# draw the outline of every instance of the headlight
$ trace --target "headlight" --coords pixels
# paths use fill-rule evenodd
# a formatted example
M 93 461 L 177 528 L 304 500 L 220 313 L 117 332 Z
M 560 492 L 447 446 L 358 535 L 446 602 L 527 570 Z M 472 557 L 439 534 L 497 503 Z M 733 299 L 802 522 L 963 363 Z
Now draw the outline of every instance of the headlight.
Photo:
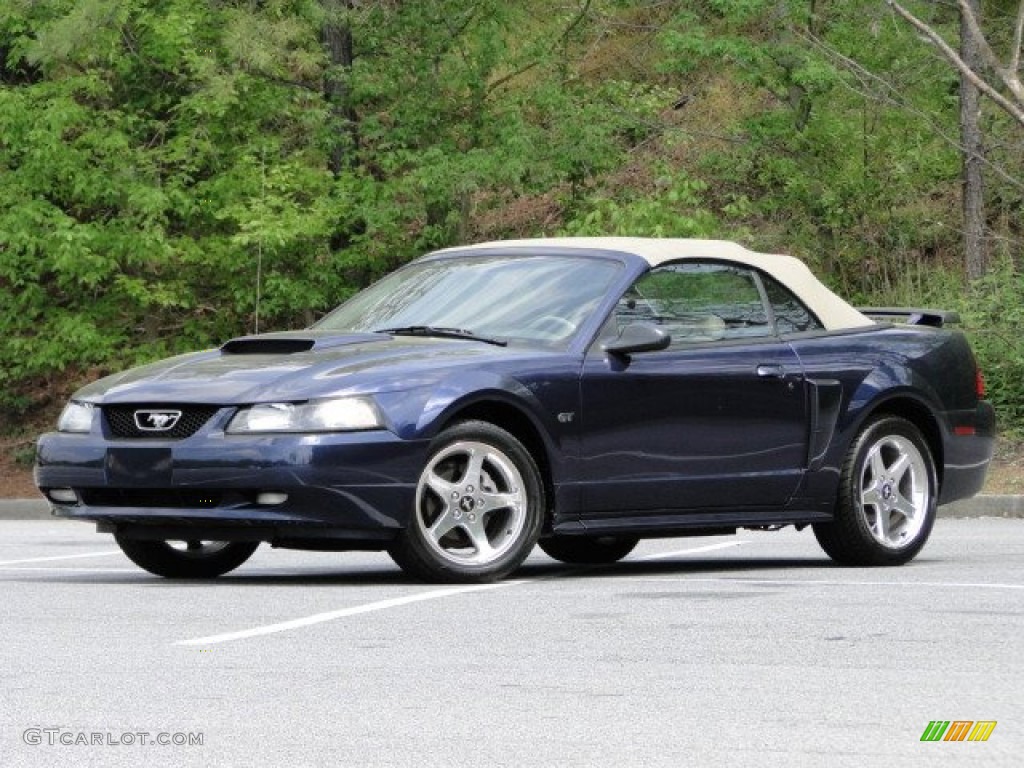
M 92 423 L 94 406 L 89 403 L 71 401 L 65 407 L 58 421 L 58 430 L 62 432 L 83 433 L 90 432 Z
M 383 423 L 376 405 L 369 398 L 355 397 L 342 398 L 316 401 L 300 404 L 278 403 L 256 405 L 240 410 L 233 418 L 226 429 L 227 433 L 322 432 L 367 430 L 381 428 Z

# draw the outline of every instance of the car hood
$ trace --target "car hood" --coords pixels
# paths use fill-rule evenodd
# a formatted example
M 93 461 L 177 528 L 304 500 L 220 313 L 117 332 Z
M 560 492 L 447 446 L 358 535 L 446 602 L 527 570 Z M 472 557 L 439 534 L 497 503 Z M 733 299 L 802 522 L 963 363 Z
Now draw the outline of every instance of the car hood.
M 387 334 L 301 331 L 264 334 L 231 340 L 218 349 L 174 357 L 98 380 L 76 393 L 75 399 L 101 403 L 197 403 L 226 405 L 260 402 L 294 401 L 329 396 L 403 390 L 435 380 L 451 367 L 476 366 L 486 360 L 520 354 L 513 350 L 471 340 L 410 337 L 393 337 Z

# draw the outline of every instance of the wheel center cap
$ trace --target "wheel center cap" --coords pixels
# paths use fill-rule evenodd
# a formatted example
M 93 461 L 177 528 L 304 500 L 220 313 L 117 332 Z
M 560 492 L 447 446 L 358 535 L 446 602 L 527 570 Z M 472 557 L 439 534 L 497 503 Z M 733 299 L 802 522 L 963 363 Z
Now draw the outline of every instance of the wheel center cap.
M 459 502 L 459 508 L 464 512 L 468 513 L 473 511 L 476 506 L 476 502 L 472 497 L 467 495 L 468 496 L 463 496 Z
M 887 483 L 882 486 L 881 493 L 883 500 L 887 501 L 891 499 L 893 495 L 893 491 L 890 484 Z

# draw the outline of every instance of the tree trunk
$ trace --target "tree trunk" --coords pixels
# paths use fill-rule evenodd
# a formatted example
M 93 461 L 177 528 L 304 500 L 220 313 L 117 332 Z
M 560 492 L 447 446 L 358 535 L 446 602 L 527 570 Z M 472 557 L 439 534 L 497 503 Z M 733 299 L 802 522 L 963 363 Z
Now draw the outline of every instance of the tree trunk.
M 354 58 L 352 30 L 345 15 L 352 7 L 351 0 L 325 0 L 326 19 L 322 31 L 322 40 L 328 54 L 330 67 L 325 78 L 324 95 L 331 108 L 333 137 L 329 165 L 331 171 L 336 176 L 352 164 L 352 159 L 358 140 L 357 117 L 351 98 L 349 78 Z
M 984 275 L 987 270 L 983 169 L 984 146 L 980 122 L 980 91 L 971 80 L 962 74 L 960 84 L 960 129 L 963 161 L 962 185 L 963 230 L 966 272 L 969 280 L 974 280 Z M 977 42 L 970 33 L 967 23 L 962 18 L 960 28 L 961 57 L 970 69 L 977 72 L 984 66 Z M 967 0 L 976 18 L 980 15 L 980 0 Z

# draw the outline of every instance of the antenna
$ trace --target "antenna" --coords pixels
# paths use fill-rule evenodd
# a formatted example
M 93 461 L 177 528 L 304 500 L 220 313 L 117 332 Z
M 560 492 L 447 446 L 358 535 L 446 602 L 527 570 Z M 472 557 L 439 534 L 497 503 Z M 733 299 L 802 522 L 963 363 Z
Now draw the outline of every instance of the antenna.
M 255 294 L 255 334 L 259 334 L 260 305 L 261 299 L 262 264 L 262 230 L 257 241 L 257 261 Z M 266 182 L 265 159 L 265 146 L 261 148 L 261 216 L 265 209 L 265 190 Z M 263 222 L 261 220 L 261 231 Z
M 262 258 L 262 236 L 257 244 L 257 260 L 255 309 L 255 334 L 259 334 L 259 320 L 260 314 Z

